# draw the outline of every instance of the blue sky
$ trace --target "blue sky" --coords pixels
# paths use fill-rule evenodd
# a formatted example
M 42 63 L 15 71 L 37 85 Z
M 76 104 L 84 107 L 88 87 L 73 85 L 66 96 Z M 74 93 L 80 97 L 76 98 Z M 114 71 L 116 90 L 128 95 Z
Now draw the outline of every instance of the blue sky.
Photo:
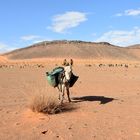
M 74 40 L 78 40 L 98 42 L 103 41 L 109 42 L 116 45 L 122 46 L 126 46 L 140 43 L 140 0 L 79 0 L 0 0 L 0 52 L 3 52 L 27 46 L 34 43 L 46 40 L 57 40 L 61 39 Z

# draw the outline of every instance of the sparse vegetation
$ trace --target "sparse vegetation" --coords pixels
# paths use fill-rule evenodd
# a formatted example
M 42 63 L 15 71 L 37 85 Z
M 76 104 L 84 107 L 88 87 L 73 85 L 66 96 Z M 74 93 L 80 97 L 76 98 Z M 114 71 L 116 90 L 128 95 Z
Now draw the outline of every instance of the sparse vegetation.
M 54 96 L 52 95 L 54 94 L 50 95 L 49 95 L 41 93 L 42 94 L 37 94 L 32 97 L 30 103 L 30 107 L 33 112 L 38 112 L 48 114 L 55 114 L 68 111 L 75 109 L 72 103 L 66 103 L 60 104 L 58 99 Z
M 42 95 L 35 95 L 32 100 L 30 106 L 30 107 L 32 110 L 32 111 L 36 112 L 40 112 L 50 114 L 55 114 L 61 112 L 61 108 L 58 102 L 55 98 L 50 96 L 50 97 L 44 94 L 40 94 Z

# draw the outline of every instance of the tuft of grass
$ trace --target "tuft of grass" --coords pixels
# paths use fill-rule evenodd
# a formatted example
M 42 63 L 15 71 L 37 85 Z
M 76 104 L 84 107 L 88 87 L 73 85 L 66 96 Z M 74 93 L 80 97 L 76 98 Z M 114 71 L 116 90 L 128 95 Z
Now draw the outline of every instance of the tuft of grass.
M 49 94 L 43 94 L 47 92 L 40 92 L 40 95 L 39 93 L 33 96 L 30 101 L 30 109 L 34 112 L 36 112 L 48 114 L 55 114 L 63 112 L 71 111 L 71 110 L 75 109 L 74 105 L 71 103 L 66 103 L 60 104 L 60 102 L 53 94 L 47 95 Z
M 39 95 L 35 95 L 32 99 L 30 106 L 30 107 L 33 112 L 38 112 L 50 114 L 55 114 L 61 112 L 60 104 L 59 103 L 55 98 L 55 97 L 48 96 L 44 94 L 39 94 L 41 95 L 37 94 Z

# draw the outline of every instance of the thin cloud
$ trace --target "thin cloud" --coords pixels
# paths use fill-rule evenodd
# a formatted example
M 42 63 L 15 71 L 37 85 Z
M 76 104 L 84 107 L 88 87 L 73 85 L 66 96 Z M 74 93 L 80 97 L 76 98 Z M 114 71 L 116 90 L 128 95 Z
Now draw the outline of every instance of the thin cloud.
M 117 13 L 115 16 L 119 17 L 124 15 L 121 13 Z
M 22 35 L 21 40 L 26 41 L 31 41 L 37 39 L 41 38 L 39 37 L 41 36 L 33 35 L 26 35 L 28 36 L 23 36 Z
M 134 27 L 133 29 L 129 31 L 127 30 L 112 30 L 105 33 L 100 37 L 94 41 L 98 42 L 108 42 L 115 45 L 123 46 L 127 46 L 131 45 L 138 44 L 140 43 L 140 27 Z
M 97 34 L 95 33 L 90 34 L 95 37 Z
M 7 51 L 8 45 L 4 44 L 5 43 L 0 42 L 0 53 L 3 53 Z
M 6 44 L 2 43 L 0 43 L 0 49 L 6 48 L 8 46 Z
M 87 16 L 87 14 L 82 12 L 70 11 L 71 12 L 67 12 L 63 14 L 57 15 L 53 17 L 52 22 L 53 22 L 51 26 L 47 27 L 47 29 L 50 29 L 55 32 L 60 33 L 66 33 L 66 32 L 68 29 L 76 27 L 80 25 L 80 23 L 81 23 L 87 20 L 86 14 Z
M 34 40 L 33 43 L 39 43 L 45 41 L 52 41 L 52 39 L 48 38 L 43 38 L 45 39 Z
M 125 10 L 125 11 L 121 13 L 118 13 L 114 16 L 119 16 L 117 17 L 122 16 L 139 16 L 140 14 L 140 9 L 127 9 L 129 10 Z
M 17 49 L 15 47 L 11 47 L 6 44 L 5 44 L 1 42 L 0 43 L 0 53 L 3 53 L 14 50 L 15 49 Z
M 31 43 L 36 43 L 44 41 L 49 41 L 53 39 L 43 36 L 35 35 L 28 35 L 20 37 L 21 40 L 28 43 L 33 44 Z
M 125 13 L 125 15 L 130 16 L 136 16 L 140 15 L 140 9 L 135 10 L 133 9 L 129 9 L 131 10 L 126 10 Z

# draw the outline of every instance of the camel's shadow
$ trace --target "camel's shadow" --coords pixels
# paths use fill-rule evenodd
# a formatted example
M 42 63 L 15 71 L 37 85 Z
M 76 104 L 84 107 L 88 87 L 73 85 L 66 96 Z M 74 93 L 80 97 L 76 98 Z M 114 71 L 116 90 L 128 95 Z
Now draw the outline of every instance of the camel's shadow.
M 75 97 L 71 98 L 73 99 L 73 102 L 78 103 L 76 102 L 90 101 L 100 101 L 100 104 L 105 104 L 113 101 L 114 100 L 116 99 L 102 96 L 83 96 L 81 97 Z

